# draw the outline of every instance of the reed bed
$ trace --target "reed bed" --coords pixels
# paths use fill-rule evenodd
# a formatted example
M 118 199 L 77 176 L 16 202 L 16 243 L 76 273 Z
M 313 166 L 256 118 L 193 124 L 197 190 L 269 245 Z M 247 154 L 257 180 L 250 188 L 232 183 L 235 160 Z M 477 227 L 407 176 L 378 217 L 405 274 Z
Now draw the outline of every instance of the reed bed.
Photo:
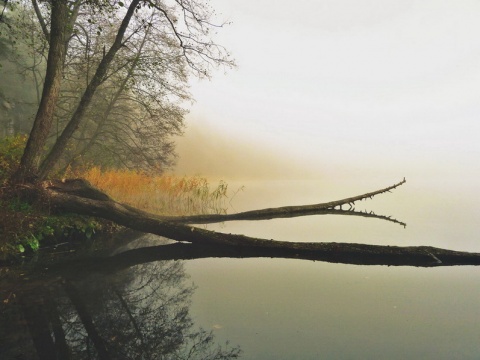
M 206 178 L 198 176 L 181 177 L 169 174 L 163 175 L 152 175 L 138 171 L 109 169 L 104 171 L 98 167 L 92 167 L 87 170 L 72 175 L 84 178 L 119 202 L 123 202 L 143 210 L 162 215 L 183 215 L 213 213 L 226 213 L 227 207 L 226 202 L 228 185 L 221 180 L 215 188 L 210 185 Z

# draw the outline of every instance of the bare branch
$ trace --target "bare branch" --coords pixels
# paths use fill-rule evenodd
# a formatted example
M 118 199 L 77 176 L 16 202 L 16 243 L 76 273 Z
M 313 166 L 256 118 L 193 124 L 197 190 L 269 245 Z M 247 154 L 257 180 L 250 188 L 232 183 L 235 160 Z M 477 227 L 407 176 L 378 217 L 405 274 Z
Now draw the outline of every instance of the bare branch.
M 41 27 L 46 40 L 49 41 L 50 35 L 44 19 L 37 2 L 37 0 L 32 0 L 32 4 L 36 15 L 38 20 Z
M 377 195 L 390 191 L 404 184 L 407 180 L 403 179 L 402 181 L 389 187 L 357 196 L 340 200 L 330 202 L 311 205 L 295 206 L 289 206 L 274 208 L 270 208 L 225 215 L 220 214 L 208 215 L 200 215 L 177 217 L 162 217 L 162 220 L 171 222 L 180 223 L 198 224 L 219 222 L 237 220 L 256 220 L 260 219 L 264 220 L 276 218 L 321 214 L 328 210 L 334 210 L 336 206 L 341 208 L 344 204 L 352 207 L 355 202 L 366 199 L 370 199 Z M 403 222 L 393 221 L 405 225 Z

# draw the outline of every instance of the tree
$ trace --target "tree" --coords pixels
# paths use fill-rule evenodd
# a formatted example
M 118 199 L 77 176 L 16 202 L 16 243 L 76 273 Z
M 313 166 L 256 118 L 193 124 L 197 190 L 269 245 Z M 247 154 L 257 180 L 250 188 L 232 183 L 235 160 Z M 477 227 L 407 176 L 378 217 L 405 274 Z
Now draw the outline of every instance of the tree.
M 407 225 L 390 217 L 355 211 L 355 203 L 389 192 L 404 184 L 407 180 L 402 181 L 389 187 L 360 195 L 330 202 L 301 206 L 289 206 L 277 208 L 271 208 L 228 215 L 203 215 L 170 217 L 153 215 L 117 202 L 98 192 L 88 191 L 89 185 L 85 182 L 77 180 L 50 183 L 45 189 L 46 193 L 45 197 L 50 199 L 49 205 L 59 210 L 98 216 L 139 231 L 160 235 L 170 239 L 191 244 L 175 244 L 168 249 L 164 245 L 160 248 L 135 251 L 132 257 L 120 256 L 122 261 L 112 264 L 114 266 L 130 266 L 135 263 L 176 258 L 185 259 L 216 256 L 239 257 L 277 257 L 296 258 L 361 264 L 431 266 L 472 265 L 480 265 L 480 254 L 454 251 L 423 246 L 413 247 L 405 247 L 339 243 L 308 243 L 270 240 L 254 238 L 241 235 L 219 233 L 187 225 L 239 220 L 261 220 L 311 215 L 334 214 L 352 216 L 375 217 L 405 226 Z M 106 262 L 93 259 L 92 269 L 108 267 Z M 349 210 L 343 210 L 342 206 L 348 206 Z
M 46 72 L 42 95 L 41 99 L 30 135 L 18 170 L 14 176 L 14 181 L 19 182 L 24 182 L 31 177 L 36 175 L 41 154 L 52 126 L 55 108 L 59 93 L 63 71 L 63 63 L 65 56 L 65 43 L 68 36 L 69 11 L 67 1 L 57 0 L 51 0 L 51 23 L 49 37 L 49 49 Z
M 186 112 L 180 104 L 188 99 L 186 66 L 172 46 L 161 41 L 161 20 L 153 12 L 148 19 L 148 25 L 138 27 L 138 31 L 125 42 L 125 50 L 115 60 L 111 66 L 110 74 L 98 89 L 81 127 L 65 157 L 65 165 L 95 159 L 95 163 L 109 165 L 118 164 L 132 168 L 155 169 L 167 167 L 172 164 L 174 147 L 170 139 L 170 135 L 180 135 L 183 127 L 183 118 Z M 69 67 L 71 73 L 67 77 L 71 84 L 65 91 L 71 96 L 65 96 L 67 100 L 77 93 L 76 89 L 81 88 L 78 79 L 83 79 L 101 55 L 101 49 L 94 44 L 102 43 L 102 38 L 109 36 L 105 29 L 103 33 L 97 33 L 96 25 L 82 24 L 82 28 L 88 35 L 90 46 L 98 51 L 84 56 L 86 60 Z M 100 18 L 94 22 L 98 24 L 106 19 Z M 79 45 L 79 51 L 85 50 L 83 45 Z M 102 28 L 107 28 L 107 24 L 102 24 Z
M 163 36 L 162 19 L 152 13 L 132 17 L 129 33 L 123 43 L 122 49 L 111 63 L 108 73 L 98 88 L 81 120 L 78 131 L 74 134 L 59 163 L 60 168 L 79 163 L 93 161 L 96 165 L 123 166 L 156 170 L 167 167 L 173 163 L 173 145 L 170 139 L 170 135 L 180 135 L 183 125 L 183 118 L 186 112 L 180 104 L 184 101 L 190 99 L 187 89 L 187 78 L 186 65 L 171 42 L 162 41 Z M 90 8 L 82 9 L 82 16 L 77 16 L 72 34 L 68 41 L 68 50 L 65 60 L 62 86 L 54 117 L 54 127 L 48 142 L 48 147 L 58 138 L 75 111 L 78 104 L 77 99 L 81 97 L 89 83 L 105 52 L 104 45 L 113 42 L 116 34 L 115 19 L 117 14 L 112 10 L 100 11 Z M 44 18 L 49 14 L 37 7 L 37 32 L 40 38 L 37 42 L 47 39 L 48 34 L 38 23 L 45 23 Z M 36 13 L 27 5 L 22 10 L 26 13 Z
M 158 23 L 161 27 L 164 41 L 176 47 L 175 56 L 186 64 L 195 76 L 207 76 L 212 66 L 224 65 L 231 66 L 233 62 L 223 48 L 209 39 L 209 34 L 214 25 L 211 21 L 211 11 L 202 3 L 195 1 L 173 1 L 166 3 L 155 0 L 133 0 L 124 12 L 123 3 L 110 2 L 82 3 L 78 0 L 72 3 L 58 0 L 50 2 L 50 13 L 49 50 L 44 88 L 41 101 L 19 169 L 13 177 L 13 182 L 25 182 L 33 177 L 41 180 L 47 177 L 59 160 L 75 132 L 80 126 L 96 91 L 110 75 L 109 71 L 118 53 L 127 48 L 126 41 L 136 35 L 141 30 Z M 117 14 L 123 14 L 120 25 L 116 29 L 116 35 L 108 50 L 105 49 L 104 53 L 85 89 L 69 120 L 48 154 L 40 164 L 43 150 L 52 127 L 54 112 L 58 101 L 60 88 L 66 57 L 78 15 L 82 7 Z M 160 22 L 147 21 L 155 16 Z M 46 34 L 45 26 L 41 26 Z

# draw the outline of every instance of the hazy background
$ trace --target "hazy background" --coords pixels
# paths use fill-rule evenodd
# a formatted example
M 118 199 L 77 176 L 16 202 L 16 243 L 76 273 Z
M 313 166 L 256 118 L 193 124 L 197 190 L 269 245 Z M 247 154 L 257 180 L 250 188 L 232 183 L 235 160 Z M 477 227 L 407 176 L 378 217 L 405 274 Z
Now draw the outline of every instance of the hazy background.
M 230 177 L 312 177 L 333 178 L 359 176 L 366 174 L 396 181 L 405 176 L 410 180 L 443 178 L 452 181 L 477 181 L 480 171 L 478 158 L 480 146 L 477 140 L 480 127 L 477 116 L 480 112 L 480 20 L 480 2 L 459 0 L 410 1 L 372 0 L 367 1 L 303 0 L 295 2 L 238 0 L 226 1 L 215 0 L 210 3 L 220 19 L 229 20 L 231 24 L 219 30 L 217 40 L 229 49 L 238 61 L 238 68 L 227 72 L 218 71 L 211 81 L 194 82 L 191 89 L 196 101 L 188 118 L 188 128 L 184 138 L 179 141 L 180 158 L 177 173 Z
M 480 191 L 479 141 L 480 87 L 480 1 L 392 1 L 388 0 L 368 1 L 283 1 L 219 0 L 210 2 L 220 15 L 234 23 L 218 32 L 220 40 L 232 51 L 239 64 L 238 69 L 192 85 L 195 100 L 185 137 L 180 139 L 178 172 L 227 178 L 229 185 L 246 184 L 246 190 L 233 199 L 234 211 L 334 200 L 381 188 L 407 177 L 407 183 L 393 192 L 354 205 L 359 208 L 391 216 L 407 223 L 407 228 L 384 221 L 355 217 L 323 216 L 253 222 L 231 222 L 207 226 L 215 230 L 286 241 L 326 241 L 408 246 L 424 245 L 479 252 L 478 229 L 480 214 L 477 198 Z M 390 358 L 474 359 L 478 352 L 478 304 L 478 267 L 463 267 L 426 269 L 376 266 L 366 267 L 269 259 L 203 259 L 186 263 L 197 289 L 191 310 L 197 323 L 214 331 L 218 339 L 241 344 L 247 359 L 381 358 L 387 352 Z

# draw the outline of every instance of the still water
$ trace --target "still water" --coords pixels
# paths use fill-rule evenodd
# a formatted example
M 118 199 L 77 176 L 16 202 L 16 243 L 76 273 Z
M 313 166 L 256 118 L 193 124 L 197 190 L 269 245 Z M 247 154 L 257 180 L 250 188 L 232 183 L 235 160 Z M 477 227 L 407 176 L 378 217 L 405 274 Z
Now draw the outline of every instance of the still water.
M 1 359 L 61 358 L 90 359 L 225 359 L 239 357 L 245 359 L 368 359 L 377 358 L 400 359 L 478 359 L 480 355 L 480 268 L 469 266 L 427 268 L 347 265 L 302 260 L 261 258 L 247 259 L 205 258 L 207 259 L 159 261 L 118 269 L 69 264 L 53 271 L 48 263 L 36 267 L 33 274 L 23 271 L 14 286 L 6 277 L 2 286 Z M 458 250 L 480 252 L 477 230 L 480 213 L 471 194 L 478 190 L 471 182 L 427 181 L 423 182 L 407 179 L 407 183 L 394 191 L 360 203 L 356 208 L 390 216 L 406 223 L 406 227 L 387 221 L 362 217 L 329 215 L 251 222 L 240 221 L 204 226 L 208 229 L 277 240 L 347 242 L 403 246 L 426 245 Z M 276 206 L 315 203 L 345 198 L 388 186 L 402 179 L 354 180 L 330 182 L 310 181 L 251 181 L 238 184 L 229 182 L 231 187 L 246 186 L 231 201 L 229 212 Z M 165 243 L 165 239 L 146 234 L 114 251 L 118 253 L 132 248 Z

